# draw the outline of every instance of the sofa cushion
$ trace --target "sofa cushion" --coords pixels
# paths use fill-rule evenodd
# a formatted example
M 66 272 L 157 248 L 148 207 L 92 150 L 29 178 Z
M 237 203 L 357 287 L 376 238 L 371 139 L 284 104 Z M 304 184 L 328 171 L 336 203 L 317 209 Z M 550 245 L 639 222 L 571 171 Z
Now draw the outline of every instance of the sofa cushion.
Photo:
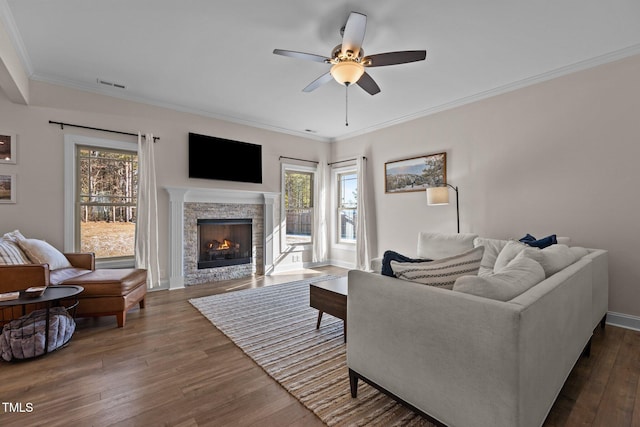
M 392 269 L 390 263 L 392 261 L 405 262 L 409 263 L 426 262 L 433 260 L 420 258 L 414 259 L 406 256 L 394 251 L 388 250 L 383 254 L 381 270 L 380 273 L 387 276 L 391 277 L 395 277 Z
M 509 240 L 502 250 L 501 250 L 496 259 L 493 270 L 494 270 L 495 274 L 505 267 L 524 249 L 530 247 L 523 243 L 513 240 Z
M 463 276 L 457 279 L 453 287 L 454 291 L 467 293 L 487 298 L 503 301 L 509 301 L 545 279 L 545 272 L 541 265 L 537 262 L 530 258 L 524 257 L 516 257 L 508 263 L 505 267 L 495 274 L 483 277 L 475 276 Z
M 549 277 L 572 264 L 587 253 L 586 249 L 582 248 L 571 248 L 565 245 L 557 244 L 541 249 L 530 248 L 523 252 L 518 256 L 534 259 L 540 263 L 544 270 L 546 277 Z
M 395 261 L 391 261 L 391 267 L 396 277 L 400 279 L 438 287 L 446 289 L 451 289 L 457 278 L 466 275 L 477 275 L 480 267 L 480 263 L 484 252 L 484 247 L 480 246 L 472 249 L 460 254 L 449 257 L 428 262 L 414 263 L 402 263 Z
M 498 255 L 510 240 L 492 239 L 493 238 L 476 237 L 473 242 L 474 247 L 484 246 L 484 254 L 481 263 L 481 267 L 480 271 L 493 272 L 496 260 Z
M 45 241 L 36 239 L 28 239 L 23 237 L 17 239 L 17 243 L 31 261 L 32 262 L 38 264 L 48 264 L 51 271 L 62 268 L 67 268 L 72 266 L 66 257 L 54 247 Z
M 0 265 L 15 265 L 28 264 L 31 262 L 29 260 L 17 244 L 11 241 L 2 238 L 0 241 Z
M 563 245 L 556 245 L 553 247 L 549 247 L 539 252 L 543 255 L 541 262 L 541 264 L 544 269 L 546 276 L 549 277 L 574 263 L 577 259 L 575 255 L 571 252 L 567 246 Z
M 436 260 L 460 254 L 473 248 L 473 240 L 478 236 L 475 234 L 466 233 L 450 234 L 438 233 L 420 232 L 418 238 L 417 253 L 417 257 Z

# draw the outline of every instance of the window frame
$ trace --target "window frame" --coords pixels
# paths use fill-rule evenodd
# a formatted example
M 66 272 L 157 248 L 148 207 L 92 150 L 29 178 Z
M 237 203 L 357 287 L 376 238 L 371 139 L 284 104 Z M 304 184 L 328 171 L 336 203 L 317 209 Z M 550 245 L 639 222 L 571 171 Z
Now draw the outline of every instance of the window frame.
M 280 242 L 281 252 L 311 250 L 313 246 L 316 236 L 313 229 L 315 218 L 318 214 L 318 176 L 316 167 L 305 166 L 285 163 L 281 163 L 281 210 L 281 225 Z M 288 171 L 307 173 L 311 174 L 313 178 L 312 190 L 313 192 L 313 210 L 312 228 L 311 241 L 307 243 L 297 244 L 288 244 L 287 239 L 285 195 L 285 178 Z
M 139 155 L 137 143 L 118 140 L 111 140 L 78 135 L 64 134 L 64 157 L 65 161 L 64 184 L 64 252 L 79 252 L 80 230 L 79 226 L 78 175 L 79 162 L 76 155 L 78 147 L 94 148 L 108 150 L 129 151 Z M 132 256 L 103 259 L 96 259 L 96 268 L 132 268 L 135 263 L 133 254 Z
M 357 189 L 357 168 L 355 164 L 333 169 L 333 181 L 335 190 L 333 200 L 334 209 L 332 209 L 335 221 L 334 232 L 334 241 L 336 246 L 350 249 L 354 249 L 357 242 L 357 233 L 354 240 L 343 240 L 341 237 L 340 213 L 342 208 L 340 199 L 341 197 L 341 186 L 340 177 L 344 175 L 351 174 L 356 175 L 356 191 Z M 357 203 L 355 209 L 355 213 L 356 221 L 358 216 L 357 211 Z

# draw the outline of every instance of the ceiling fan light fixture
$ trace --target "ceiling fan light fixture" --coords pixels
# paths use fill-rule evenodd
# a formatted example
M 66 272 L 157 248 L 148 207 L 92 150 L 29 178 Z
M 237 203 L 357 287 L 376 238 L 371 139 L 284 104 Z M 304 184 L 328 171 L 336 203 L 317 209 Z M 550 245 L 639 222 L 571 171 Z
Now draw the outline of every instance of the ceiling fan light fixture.
M 343 85 L 350 85 L 356 83 L 364 73 L 364 66 L 358 62 L 350 60 L 344 60 L 339 62 L 338 62 L 332 66 L 330 72 L 333 78 L 339 83 Z

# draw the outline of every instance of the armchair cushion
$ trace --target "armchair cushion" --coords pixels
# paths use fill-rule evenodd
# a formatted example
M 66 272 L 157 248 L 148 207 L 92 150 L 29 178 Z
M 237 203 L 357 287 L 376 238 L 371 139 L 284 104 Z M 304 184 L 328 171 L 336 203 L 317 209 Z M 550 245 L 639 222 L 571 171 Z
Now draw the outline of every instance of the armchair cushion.
M 4 239 L 0 239 L 0 265 L 14 265 L 29 264 L 29 260 L 17 244 L 8 240 Z
M 73 267 L 64 254 L 45 241 L 36 239 L 18 238 L 17 242 L 20 247 L 34 264 L 49 264 L 49 268 L 52 270 Z
M 54 285 L 58 285 L 67 280 L 75 278 L 90 273 L 92 270 L 85 269 L 81 268 L 71 267 L 69 268 L 63 268 L 55 270 L 50 272 L 50 284 Z

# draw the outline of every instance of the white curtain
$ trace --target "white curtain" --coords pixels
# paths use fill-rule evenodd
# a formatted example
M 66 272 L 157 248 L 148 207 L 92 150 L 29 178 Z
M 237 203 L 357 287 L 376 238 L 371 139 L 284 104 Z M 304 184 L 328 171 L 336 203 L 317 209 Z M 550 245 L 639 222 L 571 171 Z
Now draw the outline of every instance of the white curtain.
M 151 289 L 160 286 L 158 231 L 156 178 L 154 154 L 154 139 L 152 134 L 146 134 L 144 138 L 138 132 L 138 183 L 137 206 L 137 218 L 135 242 L 135 267 L 147 270 L 147 287 Z
M 360 155 L 357 160 L 357 187 L 358 191 L 357 204 L 356 243 L 356 269 L 365 270 L 370 270 L 370 253 L 366 206 L 368 206 L 368 193 L 367 176 L 366 159 Z
M 326 166 L 319 162 L 317 166 L 316 173 L 317 185 L 316 183 L 317 194 L 314 219 L 313 224 L 313 241 L 312 262 L 324 262 L 327 258 L 327 245 L 328 239 L 326 217 L 326 201 L 327 203 L 325 175 Z

